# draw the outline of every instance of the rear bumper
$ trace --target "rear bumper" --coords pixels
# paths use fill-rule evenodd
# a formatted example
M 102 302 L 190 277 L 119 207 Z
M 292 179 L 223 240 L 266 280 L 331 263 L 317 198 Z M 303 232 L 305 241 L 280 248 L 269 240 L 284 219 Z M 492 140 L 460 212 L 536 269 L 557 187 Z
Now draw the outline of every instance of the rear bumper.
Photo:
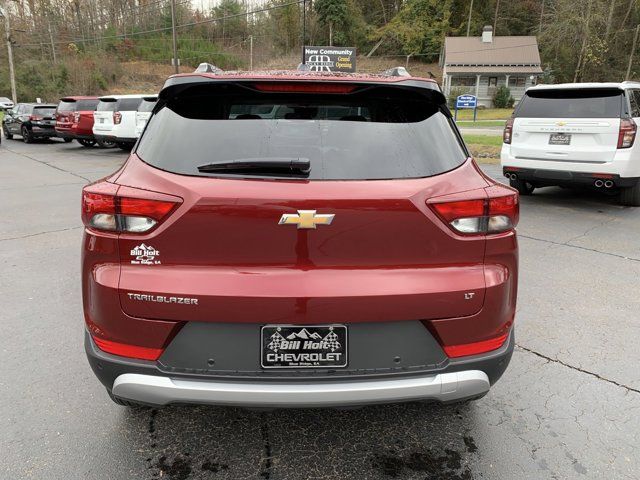
M 219 375 L 200 375 L 196 372 L 169 372 L 161 369 L 157 362 L 129 359 L 105 353 L 98 349 L 88 333 L 85 334 L 85 348 L 90 365 L 98 378 L 117 397 L 146 404 L 159 405 L 182 403 L 280 408 L 293 407 L 329 407 L 417 401 L 456 402 L 484 395 L 503 374 L 511 358 L 515 342 L 513 330 L 507 342 L 499 349 L 482 355 L 447 360 L 444 364 L 420 371 L 390 373 L 373 375 L 358 375 L 315 378 L 313 374 L 296 378 L 286 377 L 257 378 L 249 376 Z
M 183 380 L 157 376 L 133 374 L 124 374 L 118 377 L 114 383 L 112 392 L 116 396 L 149 404 L 160 405 L 171 403 L 190 403 L 255 407 L 321 407 L 358 405 L 432 399 L 441 402 L 453 401 L 480 396 L 489 391 L 490 385 L 487 375 L 478 369 L 458 372 L 399 379 L 320 383 L 300 383 L 296 384 L 200 381 L 196 380 Z
M 109 141 L 114 142 L 134 145 L 138 138 L 123 137 L 119 137 L 115 135 L 106 135 L 95 133 L 94 136 L 96 140 Z
M 606 177 L 602 176 L 603 174 L 558 170 L 538 169 L 515 167 L 503 166 L 503 173 L 506 177 L 507 174 L 515 174 L 517 178 L 539 186 L 550 185 L 574 185 L 593 186 L 595 181 L 600 180 L 604 181 L 609 180 L 613 182 L 613 186 L 622 188 L 633 186 L 640 178 L 628 177 L 622 177 L 616 174 L 604 174 Z
M 32 136 L 36 138 L 43 138 L 58 137 L 59 135 L 53 127 L 45 127 L 34 125 L 32 125 L 30 129 Z

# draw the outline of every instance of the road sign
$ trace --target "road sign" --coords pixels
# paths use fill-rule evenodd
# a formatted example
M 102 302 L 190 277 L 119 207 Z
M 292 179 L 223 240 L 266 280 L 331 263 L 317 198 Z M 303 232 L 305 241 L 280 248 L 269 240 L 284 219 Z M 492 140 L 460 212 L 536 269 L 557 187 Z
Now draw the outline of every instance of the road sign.
M 328 72 L 355 72 L 356 66 L 356 49 L 351 47 L 304 46 L 304 53 L 305 62 L 309 67 L 309 71 Z
M 473 95 L 459 95 L 456 100 L 456 109 L 469 109 L 473 108 L 473 109 L 477 108 L 477 97 Z

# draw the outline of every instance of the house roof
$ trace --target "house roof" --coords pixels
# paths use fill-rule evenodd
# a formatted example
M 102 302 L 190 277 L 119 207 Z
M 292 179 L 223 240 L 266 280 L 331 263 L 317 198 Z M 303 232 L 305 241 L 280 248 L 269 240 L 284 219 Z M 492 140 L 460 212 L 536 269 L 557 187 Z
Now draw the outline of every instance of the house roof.
M 459 73 L 479 74 L 486 73 L 520 74 L 538 74 L 543 72 L 539 64 L 532 66 L 446 66 L 446 74 Z
M 541 63 L 537 40 L 535 36 L 493 36 L 493 41 L 488 43 L 482 42 L 481 37 L 445 37 L 444 65 L 448 72 L 453 72 L 452 67 L 501 67 L 500 71 L 507 67 L 528 67 L 537 66 L 539 72 Z M 527 70 L 523 73 L 533 72 L 531 70 Z M 465 72 L 470 71 L 465 68 Z

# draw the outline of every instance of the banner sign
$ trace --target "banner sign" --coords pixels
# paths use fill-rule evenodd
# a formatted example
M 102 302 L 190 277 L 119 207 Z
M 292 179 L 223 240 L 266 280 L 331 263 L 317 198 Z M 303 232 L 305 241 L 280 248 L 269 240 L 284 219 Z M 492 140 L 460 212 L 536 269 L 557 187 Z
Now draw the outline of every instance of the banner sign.
M 310 46 L 304 46 L 304 54 L 305 62 L 309 67 L 309 71 L 324 72 L 356 72 L 356 48 L 346 47 Z

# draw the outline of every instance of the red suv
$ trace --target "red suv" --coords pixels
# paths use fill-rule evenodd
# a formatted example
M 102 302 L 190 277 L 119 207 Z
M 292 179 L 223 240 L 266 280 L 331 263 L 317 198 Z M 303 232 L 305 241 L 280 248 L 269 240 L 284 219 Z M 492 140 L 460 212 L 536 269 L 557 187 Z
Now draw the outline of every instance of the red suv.
M 82 275 L 87 354 L 92 368 L 115 402 L 123 405 L 187 403 L 273 407 L 339 406 L 420 400 L 449 402 L 480 398 L 507 368 L 514 346 L 513 325 L 516 304 L 518 192 L 484 175 L 470 157 L 435 81 L 409 77 L 281 72 L 175 75 L 167 80 L 140 141 L 121 170 L 83 189 L 82 216 L 85 226 L 82 254 Z
M 82 96 L 75 96 L 71 97 L 66 97 L 61 99 L 56 111 L 56 130 L 57 136 L 69 142 L 76 138 L 80 144 L 86 147 L 92 147 L 96 142 L 92 130 L 94 119 L 93 114 L 99 102 L 98 97 Z

